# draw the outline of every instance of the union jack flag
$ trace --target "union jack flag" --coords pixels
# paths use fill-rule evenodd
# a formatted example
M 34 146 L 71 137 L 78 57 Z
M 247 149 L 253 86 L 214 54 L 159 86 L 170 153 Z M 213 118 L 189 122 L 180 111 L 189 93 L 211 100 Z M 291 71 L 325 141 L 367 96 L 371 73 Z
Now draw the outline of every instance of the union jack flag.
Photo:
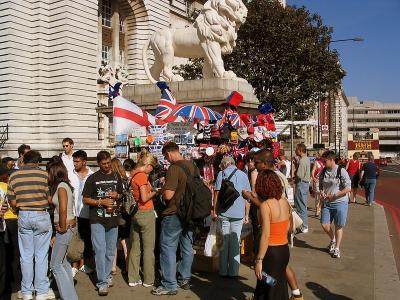
M 221 120 L 219 122 L 219 126 L 223 126 L 225 123 L 229 123 L 235 128 L 237 128 L 245 126 L 245 124 L 241 118 L 237 111 L 232 110 L 228 108 L 229 109 L 225 109 L 224 113 Z
M 161 91 L 161 97 L 160 102 L 157 107 L 155 113 L 155 117 L 158 119 L 163 120 L 166 122 L 173 122 L 179 119 L 175 116 L 171 114 L 173 110 L 177 107 L 177 103 L 175 98 L 173 96 L 166 82 L 162 81 L 158 81 L 157 84 Z

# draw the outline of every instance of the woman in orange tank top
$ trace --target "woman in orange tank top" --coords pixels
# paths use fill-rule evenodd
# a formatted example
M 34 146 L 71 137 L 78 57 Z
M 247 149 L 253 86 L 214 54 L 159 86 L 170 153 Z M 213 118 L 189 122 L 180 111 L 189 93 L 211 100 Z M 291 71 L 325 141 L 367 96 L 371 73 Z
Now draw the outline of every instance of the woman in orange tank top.
M 286 270 L 289 260 L 289 252 L 287 235 L 289 230 L 291 211 L 288 202 L 282 196 L 282 184 L 280 179 L 272 170 L 265 170 L 258 174 L 256 185 L 256 190 L 258 198 L 262 200 L 260 207 L 260 223 L 262 226 L 262 231 L 260 239 L 258 253 L 255 263 L 255 273 L 258 279 L 254 295 L 254 299 L 262 299 L 285 300 L 289 299 L 286 275 Z M 262 280 L 262 271 L 276 279 L 276 286 L 270 286 Z

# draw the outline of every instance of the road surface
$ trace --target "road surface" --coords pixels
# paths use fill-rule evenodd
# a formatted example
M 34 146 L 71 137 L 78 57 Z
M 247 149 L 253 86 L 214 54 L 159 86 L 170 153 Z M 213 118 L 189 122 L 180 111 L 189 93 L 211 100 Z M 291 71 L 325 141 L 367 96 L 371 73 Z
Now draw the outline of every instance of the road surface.
M 389 230 L 390 236 L 392 242 L 393 250 L 397 266 L 398 272 L 400 275 L 400 165 L 396 164 L 392 164 L 385 167 L 381 167 L 381 174 L 377 182 L 376 195 L 376 199 L 378 203 L 384 206 L 388 223 Z

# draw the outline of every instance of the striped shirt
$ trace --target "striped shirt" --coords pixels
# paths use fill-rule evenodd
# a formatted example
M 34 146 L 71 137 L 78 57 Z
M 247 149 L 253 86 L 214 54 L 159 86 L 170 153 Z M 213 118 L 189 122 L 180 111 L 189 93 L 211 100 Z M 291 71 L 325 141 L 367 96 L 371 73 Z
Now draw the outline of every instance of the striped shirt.
M 24 166 L 12 173 L 9 179 L 8 190 L 8 201 L 16 201 L 16 207 L 20 210 L 41 210 L 49 208 L 48 197 L 49 193 L 48 182 L 48 176 L 47 172 L 35 166 Z

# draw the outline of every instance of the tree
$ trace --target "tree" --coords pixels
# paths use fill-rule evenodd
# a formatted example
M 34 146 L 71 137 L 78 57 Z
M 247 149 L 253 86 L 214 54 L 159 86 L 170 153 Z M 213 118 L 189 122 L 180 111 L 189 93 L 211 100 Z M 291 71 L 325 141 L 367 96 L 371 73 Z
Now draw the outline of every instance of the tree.
M 237 45 L 232 54 L 224 57 L 226 69 L 234 71 L 238 76 L 246 79 L 254 87 L 256 95 L 260 100 L 270 102 L 276 110 L 278 118 L 287 119 L 290 113 L 289 107 L 294 106 L 295 119 L 302 120 L 311 115 L 318 100 L 326 96 L 328 92 L 337 90 L 340 86 L 344 73 L 340 65 L 337 51 L 329 51 L 328 46 L 331 40 L 332 28 L 324 25 L 320 16 L 316 14 L 311 14 L 306 8 L 282 7 L 278 1 L 253 0 L 247 1 L 248 15 L 246 23 L 239 29 Z M 199 60 L 191 60 L 188 64 L 179 66 L 176 70 L 186 79 L 201 78 L 201 65 Z

